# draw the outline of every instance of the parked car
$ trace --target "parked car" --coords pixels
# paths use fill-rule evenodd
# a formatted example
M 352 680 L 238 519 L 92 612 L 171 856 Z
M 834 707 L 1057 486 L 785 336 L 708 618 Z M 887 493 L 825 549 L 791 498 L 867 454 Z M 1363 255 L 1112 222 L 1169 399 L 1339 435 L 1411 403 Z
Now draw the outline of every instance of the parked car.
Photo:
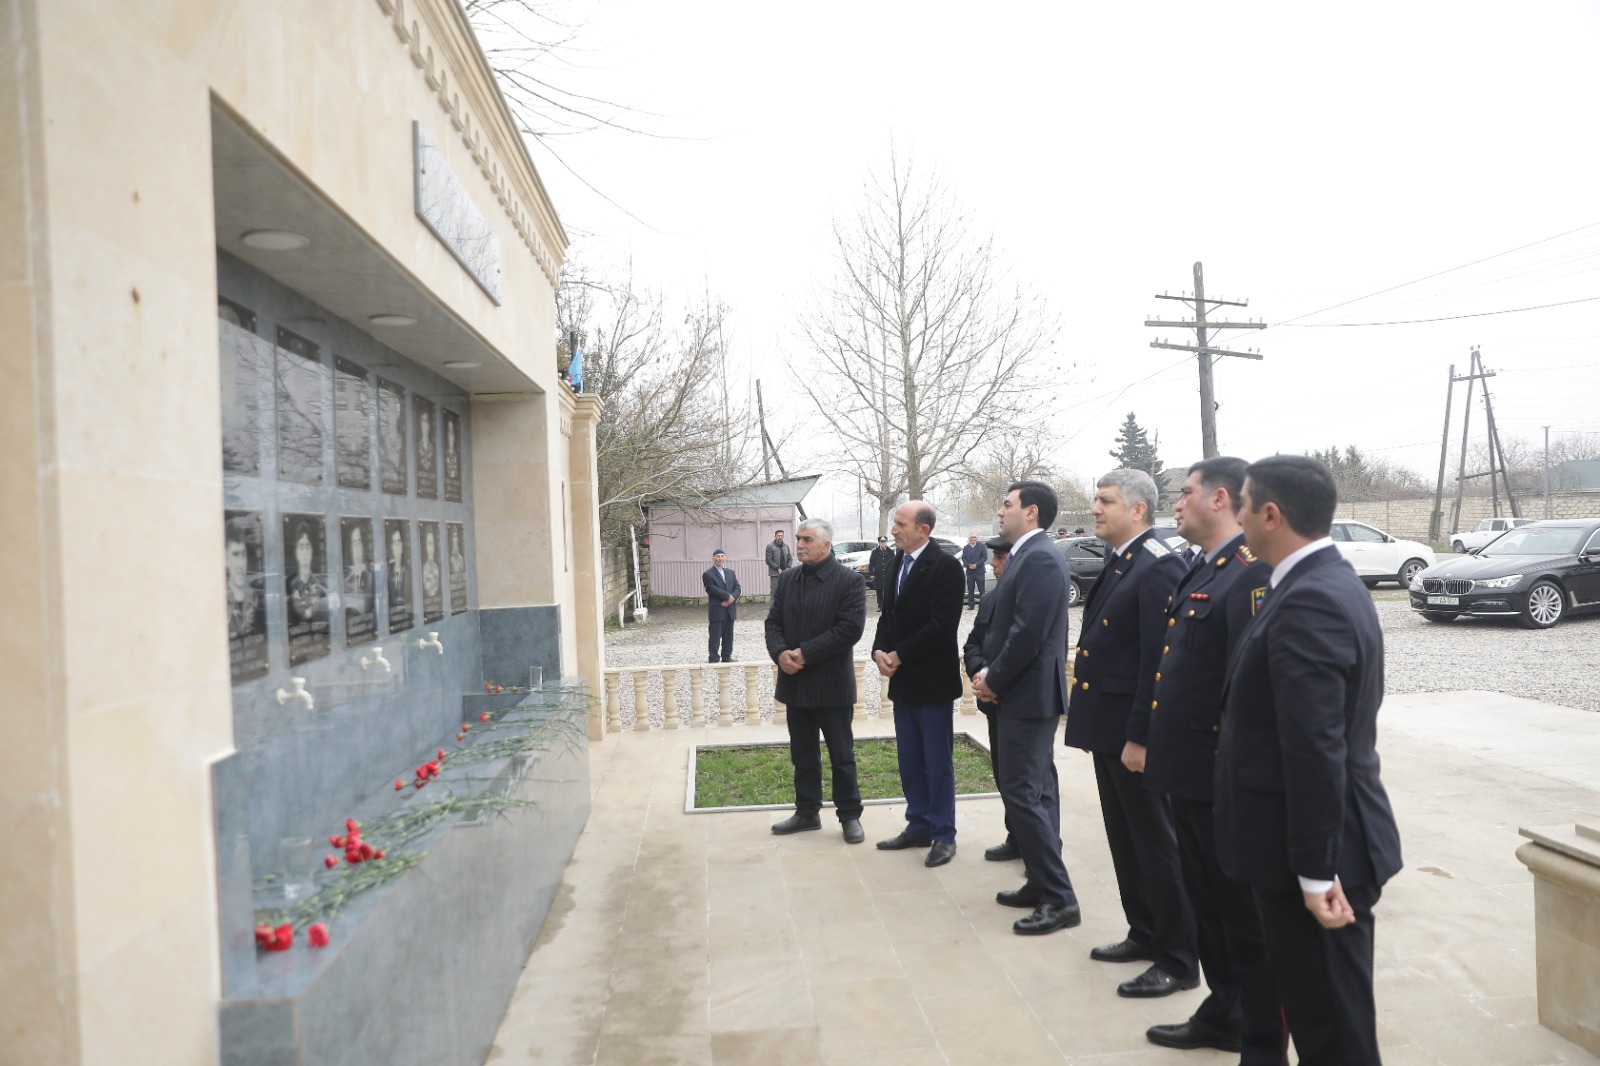
M 1450 621 L 1462 615 L 1516 617 L 1527 628 L 1550 628 L 1567 614 L 1600 611 L 1600 518 L 1532 522 L 1502 533 L 1474 554 L 1450 558 L 1415 575 L 1409 583 L 1411 607 L 1430 621 Z
M 1412 576 L 1437 562 L 1435 554 L 1429 546 L 1415 541 L 1397 539 L 1371 526 L 1351 520 L 1334 520 L 1331 535 L 1336 545 L 1368 586 L 1372 587 L 1386 580 L 1396 581 L 1403 588 L 1409 587 Z
M 1071 576 L 1069 592 L 1069 606 L 1080 605 L 1093 583 L 1105 567 L 1105 555 L 1109 549 L 1102 540 L 1092 537 L 1069 537 L 1055 542 L 1055 546 L 1068 566 Z
M 1455 533 L 1451 537 L 1451 549 L 1457 553 L 1468 553 L 1485 546 L 1504 532 L 1511 529 L 1531 524 L 1532 519 L 1518 518 L 1486 518 L 1479 521 L 1473 530 Z
M 876 541 L 855 540 L 851 541 L 838 541 L 833 544 L 832 550 L 836 557 L 840 557 L 842 562 L 843 557 L 860 553 L 868 553 L 876 547 Z

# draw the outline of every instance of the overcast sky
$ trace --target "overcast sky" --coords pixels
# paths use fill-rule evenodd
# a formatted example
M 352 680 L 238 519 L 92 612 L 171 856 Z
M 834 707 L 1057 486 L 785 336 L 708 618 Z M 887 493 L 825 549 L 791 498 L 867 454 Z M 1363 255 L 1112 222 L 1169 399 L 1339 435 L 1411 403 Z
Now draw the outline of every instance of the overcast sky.
M 639 278 L 688 297 L 708 288 L 732 307 L 738 392 L 758 366 L 769 404 L 826 452 L 823 429 L 775 363 L 806 364 L 794 311 L 831 271 L 829 221 L 853 209 L 869 171 L 885 165 L 891 139 L 921 167 L 934 169 L 1016 274 L 1039 289 L 1067 324 L 1057 348 L 1075 375 L 1058 412 L 1062 466 L 1083 480 L 1104 471 L 1117 426 L 1129 410 L 1160 436 L 1162 459 L 1175 466 L 1200 457 L 1198 403 L 1193 357 L 1147 347 L 1160 334 L 1142 322 L 1184 310 L 1152 294 L 1190 290 L 1193 262 L 1204 261 L 1207 293 L 1251 302 L 1227 314 L 1285 324 L 1236 341 L 1263 350 L 1265 361 L 1223 360 L 1216 374 L 1221 451 L 1246 457 L 1350 443 L 1434 476 L 1449 365 L 1464 373 L 1472 344 L 1482 345 L 1503 434 L 1600 430 L 1600 302 L 1415 325 L 1326 328 L 1332 323 L 1437 318 L 1600 297 L 1600 204 L 1595 123 L 1600 94 L 1600 3 L 1107 3 L 966 4 L 861 2 L 804 5 L 574 0 L 564 10 L 583 25 L 565 84 L 660 115 L 639 121 L 674 140 L 601 131 L 559 141 L 564 159 L 643 224 L 593 194 L 537 147 L 534 159 L 586 258 L 614 262 L 631 255 Z M 1354 303 L 1346 302 L 1491 256 L 1490 261 Z

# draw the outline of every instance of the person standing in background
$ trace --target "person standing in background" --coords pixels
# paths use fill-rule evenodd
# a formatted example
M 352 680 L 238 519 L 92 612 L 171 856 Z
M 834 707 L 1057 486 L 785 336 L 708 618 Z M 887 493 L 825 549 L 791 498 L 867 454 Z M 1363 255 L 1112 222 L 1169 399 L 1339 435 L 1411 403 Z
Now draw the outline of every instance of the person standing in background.
M 966 609 L 975 609 L 980 604 L 985 592 L 988 554 L 984 546 L 979 543 L 977 534 L 970 534 L 968 542 L 962 549 L 961 560 L 965 573 L 965 583 Z
M 714 552 L 712 566 L 703 573 L 703 582 L 708 598 L 708 662 L 732 662 L 733 625 L 737 616 L 737 601 L 742 592 L 737 574 L 726 566 L 726 553 L 720 548 Z
M 769 572 L 769 587 L 775 587 L 777 577 L 792 565 L 793 555 L 790 547 L 786 544 L 784 531 L 780 529 L 775 531 L 773 541 L 767 545 L 765 552 L 765 562 Z
M 969 677 L 978 673 L 987 665 L 982 649 L 993 614 L 993 599 L 985 598 L 979 605 L 973 626 L 963 647 L 963 665 Z M 982 698 L 976 698 L 975 703 L 978 710 L 984 714 L 988 731 L 991 768 L 997 786 L 1002 777 L 1000 751 L 996 718 L 997 704 Z M 1007 832 L 1004 841 L 985 850 L 984 858 L 989 861 L 1008 861 L 1022 857 L 1010 829 L 1010 817 L 1006 815 Z M 985 546 L 992 554 L 993 568 L 997 583 L 1001 580 L 1011 544 L 1001 536 L 989 539 Z
M 877 609 L 881 612 L 883 607 L 885 589 L 894 564 L 895 552 L 888 544 L 887 538 L 881 535 L 869 558 L 869 580 L 875 592 Z

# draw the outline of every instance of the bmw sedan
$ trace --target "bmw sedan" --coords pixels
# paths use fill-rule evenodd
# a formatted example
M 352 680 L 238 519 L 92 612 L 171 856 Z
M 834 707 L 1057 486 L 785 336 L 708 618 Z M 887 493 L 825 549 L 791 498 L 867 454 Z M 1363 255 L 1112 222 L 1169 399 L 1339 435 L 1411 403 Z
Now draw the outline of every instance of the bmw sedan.
M 1431 621 L 1449 621 L 1461 615 L 1516 617 L 1524 626 L 1543 629 L 1554 625 L 1567 614 L 1600 611 L 1600 518 L 1541 521 L 1505 532 L 1475 554 L 1451 558 L 1414 575 L 1409 584 L 1411 607 Z

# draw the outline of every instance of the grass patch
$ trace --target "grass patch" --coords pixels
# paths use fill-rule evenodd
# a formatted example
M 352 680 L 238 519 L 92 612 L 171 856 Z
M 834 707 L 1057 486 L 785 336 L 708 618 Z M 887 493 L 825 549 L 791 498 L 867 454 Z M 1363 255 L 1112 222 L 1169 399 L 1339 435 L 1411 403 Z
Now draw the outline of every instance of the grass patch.
M 696 757 L 695 804 L 697 809 L 794 803 L 793 771 L 787 744 L 728 747 L 701 747 Z M 902 796 L 896 746 L 894 738 L 858 738 L 854 745 L 859 787 L 863 800 L 897 798 Z M 956 735 L 953 750 L 957 795 L 997 792 L 987 752 Z M 831 796 L 831 767 L 823 745 L 823 796 Z

